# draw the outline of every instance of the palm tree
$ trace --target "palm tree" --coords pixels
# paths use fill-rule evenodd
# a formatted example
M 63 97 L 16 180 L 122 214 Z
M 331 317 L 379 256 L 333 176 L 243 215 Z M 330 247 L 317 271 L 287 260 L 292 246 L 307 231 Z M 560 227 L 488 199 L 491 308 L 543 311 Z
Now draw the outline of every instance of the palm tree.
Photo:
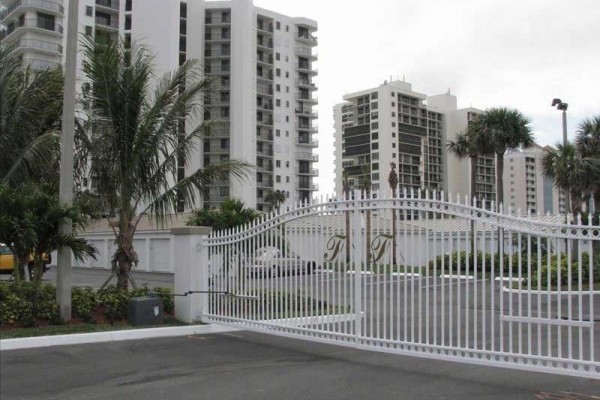
M 364 165 L 362 169 L 362 175 L 360 183 L 360 187 L 363 195 L 363 198 L 368 199 L 370 196 L 372 187 L 371 174 L 371 170 L 370 165 Z M 366 249 L 366 260 L 368 265 L 371 259 L 371 214 L 369 210 L 365 210 L 366 221 L 365 225 L 366 229 L 366 241 L 365 245 Z
M 572 212 L 575 214 L 581 211 L 581 194 L 590 192 L 597 184 L 597 180 L 600 175 L 600 159 L 592 157 L 584 157 L 578 150 L 577 146 L 569 142 L 565 145 L 561 144 L 557 144 L 555 149 L 549 149 L 544 156 L 542 163 L 544 175 L 552 179 L 556 187 L 563 190 L 570 195 L 566 197 L 566 207 L 569 211 L 569 203 L 572 203 Z
M 584 120 L 579 124 L 577 132 L 576 146 L 582 157 L 600 158 L 600 115 L 598 115 Z M 596 200 L 600 202 L 600 176 L 590 177 L 590 182 L 591 186 L 588 188 L 588 192 L 594 195 Z M 589 203 L 588 205 L 588 210 L 590 210 Z M 588 196 L 588 202 L 590 196 Z
M 279 190 L 274 190 L 276 191 L 271 191 L 265 196 L 265 200 L 268 204 L 269 202 L 273 208 L 274 209 L 279 210 L 279 206 L 284 202 L 285 202 L 286 198 L 285 194 L 281 191 Z
M 62 110 L 63 77 L 61 71 L 38 71 L 34 74 L 28 69 L 23 69 L 20 58 L 5 46 L 0 45 L 0 148 L 2 152 L 0 159 L 0 182 L 17 185 L 37 174 L 45 173 L 49 165 L 58 160 L 60 149 L 60 133 Z
M 399 180 L 398 181 L 398 176 L 395 170 L 396 164 L 392 162 L 390 165 L 391 169 L 388 178 L 388 182 L 390 186 L 392 193 L 392 197 L 395 198 Z M 396 264 L 396 212 L 395 205 L 394 203 L 392 210 L 392 261 L 395 266 Z
M 484 140 L 490 144 L 490 150 L 489 155 L 496 154 L 496 173 L 497 185 L 496 189 L 498 205 L 503 204 L 503 183 L 504 155 L 506 151 L 529 147 L 534 144 L 534 138 L 529 125 L 531 121 L 517 110 L 503 107 L 498 108 L 492 108 L 479 115 L 473 128 L 477 130 L 477 135 L 479 139 Z
M 476 197 L 476 182 L 477 162 L 479 157 L 490 152 L 486 147 L 486 142 L 477 137 L 479 130 L 475 126 L 476 122 L 471 122 L 466 130 L 457 135 L 454 141 L 449 141 L 447 145 L 448 150 L 460 159 L 469 158 L 470 160 L 470 183 L 469 196 L 470 200 Z
M 175 71 L 159 79 L 153 76 L 151 55 L 143 46 L 134 46 L 132 50 L 126 49 L 123 42 L 104 38 L 100 40 L 88 39 L 84 44 L 83 70 L 91 86 L 86 99 L 90 107 L 91 145 L 88 150 L 91 163 L 90 175 L 97 182 L 97 191 L 117 213 L 119 219 L 112 225 L 116 240 L 116 250 L 113 260 L 120 288 L 127 289 L 129 272 L 138 260 L 132 243 L 138 223 L 143 215 L 150 213 L 160 224 L 177 211 L 178 205 L 193 206 L 198 196 L 212 182 L 244 177 L 247 164 L 233 160 L 210 164 L 178 180 L 178 161 L 188 162 L 209 130 L 209 125 L 197 121 L 201 114 L 201 101 L 208 84 L 197 61 L 187 61 Z

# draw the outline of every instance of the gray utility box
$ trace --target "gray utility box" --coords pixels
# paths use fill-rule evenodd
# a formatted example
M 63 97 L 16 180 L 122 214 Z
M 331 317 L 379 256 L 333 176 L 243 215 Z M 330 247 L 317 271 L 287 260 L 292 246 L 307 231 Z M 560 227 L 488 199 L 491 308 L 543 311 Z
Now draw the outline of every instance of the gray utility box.
M 158 325 L 163 323 L 163 300 L 159 297 L 137 297 L 129 299 L 128 308 L 128 323 L 135 325 Z

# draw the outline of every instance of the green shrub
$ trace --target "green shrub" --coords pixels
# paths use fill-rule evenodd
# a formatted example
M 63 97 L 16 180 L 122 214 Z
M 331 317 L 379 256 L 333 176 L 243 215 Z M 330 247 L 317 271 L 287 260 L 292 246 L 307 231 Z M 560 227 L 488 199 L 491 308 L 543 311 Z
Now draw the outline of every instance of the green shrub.
M 72 309 L 73 317 L 81 319 L 87 322 L 91 322 L 93 318 L 92 317 L 92 311 L 96 308 L 97 304 L 97 300 L 96 295 L 92 288 L 88 287 L 83 288 L 77 287 L 73 287 L 72 292 Z
M 25 326 L 34 326 L 38 320 L 43 320 L 47 321 L 51 324 L 57 324 L 61 323 L 59 309 L 56 299 L 56 293 L 53 285 L 46 284 L 42 284 L 38 286 L 32 282 L 11 282 L 0 284 L 0 323 L 19 323 Z
M 161 298 L 163 302 L 164 312 L 170 314 L 174 313 L 174 296 L 169 288 L 161 287 L 156 287 L 152 289 L 152 293 Z
M 128 305 L 130 294 L 127 292 L 114 286 L 108 286 L 98 294 L 98 300 L 104 309 L 104 316 L 111 322 L 124 319 L 127 317 Z

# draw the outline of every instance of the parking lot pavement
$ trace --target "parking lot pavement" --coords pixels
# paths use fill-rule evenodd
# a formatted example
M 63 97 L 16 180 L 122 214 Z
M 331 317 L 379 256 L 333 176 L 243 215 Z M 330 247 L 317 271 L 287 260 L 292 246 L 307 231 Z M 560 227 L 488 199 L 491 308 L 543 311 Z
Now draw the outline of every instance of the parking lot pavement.
M 233 399 L 419 399 L 600 399 L 600 381 L 461 364 L 377 353 L 246 332 L 88 345 L 68 346 L 40 349 L 2 352 L 0 359 L 0 396 L 3 400 L 16 399 Z

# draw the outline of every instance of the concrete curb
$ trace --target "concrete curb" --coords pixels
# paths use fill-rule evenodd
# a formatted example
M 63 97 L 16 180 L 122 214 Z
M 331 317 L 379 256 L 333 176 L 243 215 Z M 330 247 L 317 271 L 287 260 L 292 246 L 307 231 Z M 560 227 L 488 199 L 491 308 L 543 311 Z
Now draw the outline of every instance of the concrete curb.
M 0 340 L 0 351 L 37 348 L 45 347 L 69 345 L 131 340 L 181 336 L 220 333 L 236 331 L 240 329 L 214 325 L 195 325 L 193 326 L 184 326 L 157 328 L 138 329 L 88 333 L 21 338 Z

